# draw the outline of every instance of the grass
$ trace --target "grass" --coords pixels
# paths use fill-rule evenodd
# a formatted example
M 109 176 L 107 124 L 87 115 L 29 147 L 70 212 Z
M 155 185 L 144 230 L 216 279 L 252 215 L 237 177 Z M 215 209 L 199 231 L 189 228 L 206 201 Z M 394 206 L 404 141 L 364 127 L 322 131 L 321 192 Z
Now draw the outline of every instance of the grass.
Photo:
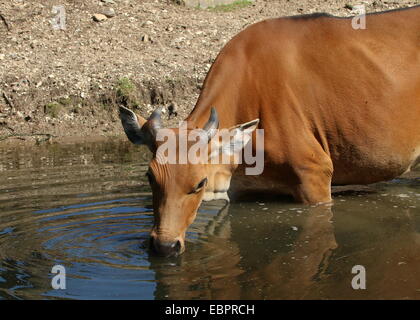
M 248 6 L 252 4 L 253 2 L 254 1 L 246 0 L 239 0 L 230 4 L 218 5 L 212 8 L 210 8 L 208 9 L 212 11 L 223 12 L 228 12 L 243 8 Z
M 56 102 L 52 102 L 47 104 L 44 106 L 44 113 L 54 118 L 57 118 L 60 113 L 61 112 L 63 107 L 60 103 Z
M 128 107 L 138 107 L 139 104 L 136 98 L 136 88 L 135 84 L 128 78 L 124 77 L 117 81 L 116 91 L 117 101 Z
M 63 106 L 67 107 L 72 105 L 73 102 L 71 98 L 67 97 L 62 97 L 58 99 L 57 102 Z
M 66 97 L 61 97 L 44 105 L 44 113 L 49 116 L 54 118 L 58 118 L 58 117 L 62 112 L 68 110 L 66 111 L 71 110 L 73 106 L 75 106 L 79 103 L 78 98 L 65 96 Z
M 120 79 L 119 79 L 117 83 L 117 95 L 123 97 L 127 97 L 132 94 L 135 88 L 135 86 L 130 79 L 129 79 L 125 77 Z

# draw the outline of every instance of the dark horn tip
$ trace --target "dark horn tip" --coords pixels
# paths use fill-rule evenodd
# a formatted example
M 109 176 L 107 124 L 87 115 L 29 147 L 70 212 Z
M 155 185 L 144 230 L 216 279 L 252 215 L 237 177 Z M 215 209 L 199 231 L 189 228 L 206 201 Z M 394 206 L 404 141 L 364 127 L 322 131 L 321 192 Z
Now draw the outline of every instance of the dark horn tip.
M 206 125 L 205 124 L 205 129 L 216 128 L 218 128 L 219 124 L 218 116 L 217 111 L 215 107 L 211 107 L 211 110 L 209 119 Z
M 155 120 L 159 119 L 160 121 L 161 114 L 164 107 L 163 106 L 159 106 L 161 107 L 156 108 L 152 113 L 148 119 L 149 120 Z
M 217 111 L 215 107 L 212 107 L 211 110 L 211 114 L 210 119 L 218 122 L 218 115 Z
M 208 136 L 209 140 L 216 134 L 217 130 L 219 127 L 219 122 L 216 108 L 212 106 L 209 119 L 203 128 L 204 131 L 206 131 Z
M 211 113 L 210 117 L 213 118 L 216 116 L 217 116 L 217 111 L 215 107 L 211 107 Z
M 164 107 L 163 106 L 159 106 L 161 107 L 156 108 L 153 112 L 148 119 L 148 121 L 151 123 L 154 133 L 162 127 L 161 118 L 161 114 Z

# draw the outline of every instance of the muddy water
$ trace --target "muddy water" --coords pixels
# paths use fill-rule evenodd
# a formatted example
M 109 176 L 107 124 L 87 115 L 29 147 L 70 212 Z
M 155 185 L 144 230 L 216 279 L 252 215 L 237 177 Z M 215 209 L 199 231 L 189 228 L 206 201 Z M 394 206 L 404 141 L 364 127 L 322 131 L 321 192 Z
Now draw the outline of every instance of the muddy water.
M 201 208 L 197 219 L 189 230 L 185 255 L 174 259 L 164 259 L 150 255 L 147 247 L 148 233 L 153 223 L 150 191 L 144 175 L 147 165 L 148 153 L 127 143 L 111 142 L 91 143 L 62 146 L 44 146 L 33 148 L 4 148 L 0 150 L 0 299 L 283 299 L 339 299 L 420 298 L 420 172 L 415 172 L 406 177 L 368 187 L 358 187 L 335 190 L 333 207 L 307 207 L 294 204 L 285 199 L 252 199 L 227 205 L 223 202 L 206 203 Z M 51 286 L 52 275 L 51 270 L 54 265 L 63 265 L 66 269 L 66 290 L 54 290 Z M 366 271 L 366 290 L 354 290 L 350 284 L 354 276 L 351 272 L 354 265 L 363 265 Z

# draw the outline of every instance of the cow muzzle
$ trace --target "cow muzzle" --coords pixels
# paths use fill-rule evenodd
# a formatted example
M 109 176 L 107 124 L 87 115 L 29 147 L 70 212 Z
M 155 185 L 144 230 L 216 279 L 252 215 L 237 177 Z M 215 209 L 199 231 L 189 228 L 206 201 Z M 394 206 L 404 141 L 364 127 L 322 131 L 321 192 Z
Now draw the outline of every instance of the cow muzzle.
M 157 237 L 156 237 L 151 236 L 151 249 L 156 253 L 161 256 L 166 257 L 175 257 L 179 255 L 184 251 L 184 247 L 183 242 L 181 239 L 177 239 L 169 241 L 165 239 L 166 240 L 162 240 Z

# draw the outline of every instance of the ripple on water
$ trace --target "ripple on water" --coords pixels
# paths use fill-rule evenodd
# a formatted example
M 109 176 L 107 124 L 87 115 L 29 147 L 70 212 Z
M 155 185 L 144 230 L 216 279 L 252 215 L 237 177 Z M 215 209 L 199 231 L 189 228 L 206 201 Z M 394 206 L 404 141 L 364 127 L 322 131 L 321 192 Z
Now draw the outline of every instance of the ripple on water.
M 373 276 L 369 284 L 384 297 L 416 297 L 415 285 L 420 278 L 410 270 L 419 270 L 420 243 L 419 239 L 420 221 L 420 179 L 412 176 L 371 187 L 338 189 L 334 206 L 323 209 L 276 201 L 240 202 L 227 205 L 222 201 L 203 204 L 194 223 L 187 232 L 186 252 L 178 258 L 164 259 L 149 254 L 148 245 L 149 232 L 153 224 L 151 196 L 144 173 L 147 168 L 148 154 L 145 149 L 133 147 L 129 143 L 110 142 L 60 146 L 46 146 L 28 150 L 10 149 L 0 153 L 0 298 L 17 299 L 100 299 L 176 299 L 303 298 L 354 298 L 354 291 L 347 290 L 349 271 L 352 265 L 362 264 L 373 270 L 372 275 L 395 274 L 405 282 L 384 284 Z M 51 268 L 57 264 L 65 265 L 67 274 L 67 290 L 52 290 L 51 285 Z

